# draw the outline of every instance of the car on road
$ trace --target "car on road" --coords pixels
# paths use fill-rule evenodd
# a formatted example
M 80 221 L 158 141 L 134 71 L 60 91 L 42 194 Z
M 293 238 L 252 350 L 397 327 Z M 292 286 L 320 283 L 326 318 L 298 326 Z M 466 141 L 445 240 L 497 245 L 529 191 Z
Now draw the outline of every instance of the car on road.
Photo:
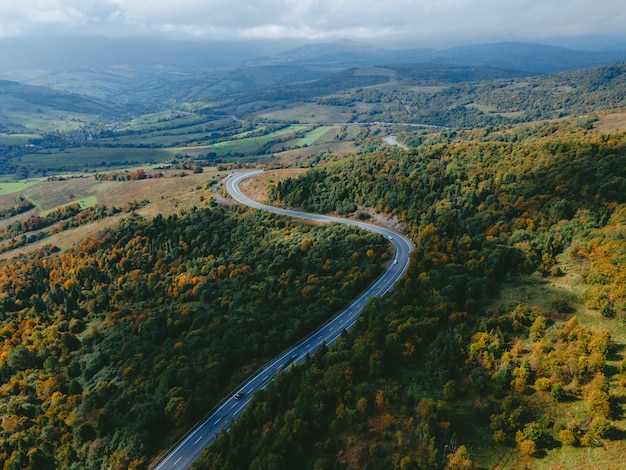
M 237 400 L 241 399 L 246 394 L 242 391 L 239 392 L 233 397 Z

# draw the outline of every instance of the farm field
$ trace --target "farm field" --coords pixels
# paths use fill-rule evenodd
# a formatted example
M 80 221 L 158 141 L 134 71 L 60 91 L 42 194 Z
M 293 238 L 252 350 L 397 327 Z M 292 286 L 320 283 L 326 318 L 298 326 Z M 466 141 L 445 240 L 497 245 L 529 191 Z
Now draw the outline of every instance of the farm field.
M 176 152 L 170 149 L 118 148 L 79 147 L 81 148 L 70 148 L 60 151 L 51 150 L 47 153 L 29 154 L 22 156 L 20 160 L 20 165 L 30 170 L 44 170 L 48 172 L 64 172 L 90 168 L 94 169 L 109 166 L 130 166 L 135 164 L 164 162 L 172 158 Z
M 34 180 L 12 181 L 0 181 L 0 196 L 7 195 L 15 193 L 18 193 L 23 190 L 36 183 Z
M 32 181 L 27 184 L 0 185 L 6 194 L 0 198 L 0 210 L 10 208 L 20 196 L 34 204 L 37 208 L 13 218 L 0 220 L 0 230 L 17 220 L 23 220 L 34 215 L 44 216 L 54 210 L 77 202 L 83 209 L 97 205 L 112 208 L 127 208 L 136 202 L 144 202 L 135 212 L 144 217 L 151 218 L 160 213 L 165 216 L 196 207 L 206 207 L 213 198 L 209 185 L 226 176 L 226 172 L 208 167 L 201 173 L 195 174 L 190 171 L 172 170 L 158 170 L 164 177 L 125 181 L 98 181 L 93 174 L 56 181 Z M 86 237 L 118 222 L 121 218 L 130 216 L 128 212 L 123 212 L 117 215 L 96 221 L 52 235 L 40 241 L 0 255 L 0 258 L 7 258 L 23 252 L 29 252 L 47 244 L 51 244 L 64 248 L 68 248 Z
M 30 139 L 34 139 L 40 137 L 38 134 L 12 134 L 0 133 L 0 145 L 15 145 L 24 146 L 28 144 Z
M 316 128 L 311 131 L 304 137 L 297 142 L 297 146 L 301 147 L 304 146 L 309 146 L 315 144 L 323 136 L 328 133 L 334 126 L 321 126 Z
M 284 138 L 306 129 L 306 126 L 300 125 L 293 125 L 286 128 L 278 130 L 262 136 L 256 137 L 249 137 L 225 141 L 206 147 L 214 152 L 219 156 L 231 156 L 235 154 L 242 154 L 249 155 L 257 152 L 259 148 L 279 138 Z M 182 148 L 180 150 L 187 150 Z
M 294 105 L 272 110 L 267 112 L 262 112 L 257 115 L 260 118 L 272 121 L 295 122 L 299 122 L 305 124 L 329 124 L 345 122 L 350 122 L 352 118 L 352 113 L 349 107 L 331 106 L 309 103 L 299 103 Z

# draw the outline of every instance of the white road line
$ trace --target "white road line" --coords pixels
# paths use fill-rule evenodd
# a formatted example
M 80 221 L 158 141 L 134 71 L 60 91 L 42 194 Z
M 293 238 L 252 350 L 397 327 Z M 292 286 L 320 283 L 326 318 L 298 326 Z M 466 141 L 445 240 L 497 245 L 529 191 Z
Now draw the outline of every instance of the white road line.
M 196 444 L 201 441 L 204 436 L 200 436 L 194 443 Z

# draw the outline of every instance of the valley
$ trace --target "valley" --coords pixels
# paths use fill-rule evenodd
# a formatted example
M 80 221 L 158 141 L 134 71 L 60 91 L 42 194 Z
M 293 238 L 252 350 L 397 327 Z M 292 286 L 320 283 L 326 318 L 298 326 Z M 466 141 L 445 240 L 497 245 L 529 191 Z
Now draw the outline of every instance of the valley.
M 508 45 L 403 55 L 337 50 L 306 48 L 218 70 L 111 68 L 31 75 L 28 83 L 0 81 L 0 460 L 5 468 L 173 468 L 179 457 L 159 459 L 207 415 L 211 428 L 184 444 L 199 446 L 183 465 L 196 469 L 231 468 L 619 468 L 626 448 L 626 227 L 626 65 L 611 59 L 619 54 L 563 54 L 557 62 L 554 50 Z M 385 274 L 392 280 L 370 298 L 367 289 Z M 404 236 L 416 250 L 394 253 Z M 349 315 L 349 327 L 335 325 L 341 311 Z M 431 61 L 443 57 L 464 57 L 448 64 Z M 266 364 L 273 364 L 272 374 L 256 374 Z

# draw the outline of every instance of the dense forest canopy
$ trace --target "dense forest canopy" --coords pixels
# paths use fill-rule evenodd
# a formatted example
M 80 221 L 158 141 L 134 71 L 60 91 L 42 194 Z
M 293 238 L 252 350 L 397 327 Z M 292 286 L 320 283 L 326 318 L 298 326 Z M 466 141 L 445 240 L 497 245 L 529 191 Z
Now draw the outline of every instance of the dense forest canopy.
M 275 201 L 309 210 L 349 212 L 366 205 L 399 216 L 416 239 L 417 249 L 406 277 L 393 295 L 371 302 L 353 332 L 255 397 L 248 413 L 205 453 L 195 468 L 338 468 L 371 466 L 375 468 L 489 468 L 511 459 L 527 466 L 543 457 L 567 466 L 570 446 L 609 449 L 599 457 L 607 468 L 617 468 L 624 429 L 621 409 L 624 392 L 626 361 L 623 356 L 623 322 L 626 317 L 626 206 L 625 193 L 626 134 L 593 135 L 569 122 L 523 127 L 497 142 L 477 137 L 455 143 L 424 144 L 407 152 L 394 150 L 329 161 L 297 178 L 278 183 L 270 194 Z M 574 278 L 582 279 L 580 297 L 553 286 Z
M 407 64 L 347 70 L 302 84 L 243 74 L 237 86 L 223 76 L 203 88 L 195 78 L 153 84 L 138 94 L 167 96 L 173 91 L 198 101 L 138 108 L 112 122 L 94 119 L 95 113 L 116 111 L 76 96 L 0 82 L 11 118 L 0 124 L 0 173 L 16 177 L 153 162 L 155 179 L 165 167 L 202 176 L 202 165 L 219 163 L 220 172 L 232 171 L 253 160 L 310 169 L 300 176 L 267 185 L 271 203 L 349 217 L 392 216 L 417 245 L 405 277 L 389 296 L 369 301 L 360 320 L 333 345 L 284 372 L 254 397 L 247 412 L 207 450 L 195 468 L 227 469 L 356 468 L 495 468 L 599 466 L 618 469 L 626 449 L 626 133 L 598 131 L 599 111 L 626 107 L 626 64 L 540 76 L 482 67 Z M 125 220 L 65 251 L 52 245 L 0 262 L 0 461 L 5 469 L 142 469 L 263 362 L 329 318 L 378 275 L 393 257 L 385 240 L 350 227 L 301 225 L 272 215 L 217 204 L 143 218 L 136 213 L 150 200 L 129 202 L 123 209 L 81 205 L 79 196 L 43 215 L 37 202 L 9 191 L 0 215 L 3 256 L 50 235 L 125 213 Z M 98 174 L 94 181 L 148 178 L 142 168 Z M 410 150 L 392 148 L 381 140 L 391 130 Z M 215 180 L 194 189 L 202 203 Z M 177 199 L 160 193 L 161 203 L 178 207 Z
M 6 468 L 142 468 L 171 438 L 171 429 L 181 431 L 216 404 L 250 369 L 290 345 L 332 315 L 381 271 L 381 263 L 389 258 L 387 243 L 379 236 L 338 225 L 318 227 L 291 224 L 275 216 L 244 210 L 205 209 L 148 221 L 135 217 L 65 253 L 49 249 L 0 264 L 0 405 L 2 412 L 0 459 Z

